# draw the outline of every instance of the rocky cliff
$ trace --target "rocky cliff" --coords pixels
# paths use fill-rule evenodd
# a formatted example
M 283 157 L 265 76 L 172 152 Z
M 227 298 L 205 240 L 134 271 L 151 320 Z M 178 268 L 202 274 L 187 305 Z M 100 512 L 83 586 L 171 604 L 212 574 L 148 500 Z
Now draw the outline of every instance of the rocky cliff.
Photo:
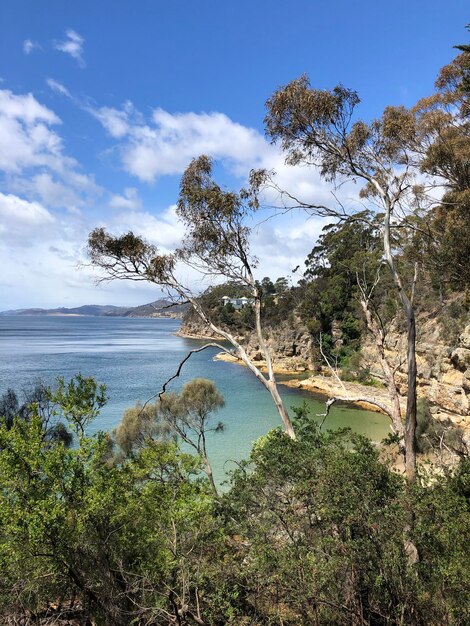
M 470 324 L 466 325 L 456 340 L 449 342 L 444 340 L 441 325 L 434 319 L 428 319 L 420 322 L 417 345 L 418 381 L 418 394 L 428 399 L 431 412 L 437 419 L 447 419 L 466 428 L 470 428 Z M 315 344 L 314 340 L 300 320 L 296 319 L 266 330 L 267 342 L 273 356 L 273 361 L 277 372 L 292 373 L 314 370 L 313 355 Z M 405 402 L 406 390 L 406 347 L 404 335 L 394 331 L 388 335 L 388 356 L 395 365 L 400 392 Z M 335 387 L 334 380 L 328 379 L 329 370 L 317 366 L 316 371 L 310 379 L 302 381 L 302 387 L 323 391 L 330 394 Z M 382 377 L 372 342 L 366 339 L 362 348 L 363 364 L 377 381 L 381 381 Z M 263 367 L 263 359 L 255 333 L 245 332 L 238 336 L 255 362 Z M 201 338 L 211 338 L 210 330 L 195 320 L 182 325 L 180 333 L 189 336 Z M 356 385 L 361 396 L 367 393 L 374 396 L 381 392 L 377 389 Z M 348 391 L 352 392 L 354 385 L 347 383 Z
M 277 371 L 294 372 L 312 370 L 313 339 L 303 324 L 296 318 L 292 323 L 285 323 L 275 328 L 265 328 L 266 341 L 273 357 L 273 361 Z M 199 339 L 221 339 L 211 334 L 210 328 L 197 320 L 193 319 L 189 321 L 184 321 L 178 334 Z M 242 342 L 248 353 L 254 361 L 262 364 L 263 359 L 256 333 L 248 331 L 239 331 L 235 333 L 238 340 Z M 233 333 L 233 329 L 226 329 Z
M 465 326 L 455 342 L 449 343 L 444 340 L 441 328 L 434 318 L 420 324 L 416 347 L 418 372 L 418 394 L 427 398 L 429 402 L 431 413 L 439 419 L 449 419 L 455 423 L 470 427 L 470 325 Z M 404 338 L 397 333 L 393 333 L 388 336 L 389 356 L 398 366 L 397 377 L 401 394 L 406 395 L 406 367 Z M 378 370 L 373 347 L 367 342 L 363 348 L 363 353 L 368 361 L 368 365 L 373 376 L 380 378 L 381 374 Z

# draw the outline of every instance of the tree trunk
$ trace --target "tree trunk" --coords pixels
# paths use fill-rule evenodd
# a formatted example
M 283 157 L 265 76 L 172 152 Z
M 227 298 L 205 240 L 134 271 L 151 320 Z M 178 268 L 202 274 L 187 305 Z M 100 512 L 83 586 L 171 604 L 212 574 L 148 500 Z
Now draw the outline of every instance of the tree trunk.
M 416 444 L 415 440 L 416 436 L 417 416 L 417 376 L 416 353 L 416 328 L 414 310 L 410 304 L 407 311 L 407 315 L 408 347 L 407 351 L 408 371 L 408 381 L 407 402 L 405 428 L 405 446 L 406 450 L 405 461 L 405 465 L 407 478 L 411 481 L 415 479 L 416 465 Z
M 407 403 L 405 423 L 405 469 L 408 480 L 414 480 L 416 469 L 416 453 L 415 438 L 417 418 L 417 402 L 416 395 L 417 379 L 416 354 L 415 349 L 416 337 L 415 316 L 412 302 L 408 297 L 402 283 L 401 278 L 396 269 L 392 252 L 390 232 L 390 224 L 392 205 L 388 196 L 384 194 L 383 199 L 385 208 L 384 227 L 384 251 L 386 260 L 389 267 L 407 319 L 407 354 L 408 376 Z
M 277 409 L 281 417 L 284 427 L 286 433 L 291 439 L 295 440 L 296 438 L 294 430 L 288 413 L 284 405 L 278 390 L 276 382 L 273 380 L 269 380 L 271 381 L 267 381 L 267 387 L 270 392 Z
M 405 456 L 404 433 L 398 389 L 396 385 L 393 371 L 387 359 L 385 352 L 385 337 L 384 332 L 379 326 L 376 320 L 374 320 L 365 296 L 360 300 L 366 319 L 367 326 L 374 339 L 381 367 L 392 405 L 391 418 L 393 429 L 397 435 L 401 437 L 400 450 Z
M 283 424 L 287 435 L 291 438 L 295 440 L 295 433 L 289 416 L 278 390 L 273 371 L 269 350 L 265 344 L 260 322 L 259 297 L 257 303 L 258 309 L 255 311 L 257 324 L 258 337 L 267 361 L 268 371 L 268 378 L 259 370 L 250 358 L 246 351 L 233 335 L 217 326 L 209 319 L 200 305 L 195 298 L 189 297 L 188 299 L 195 311 L 202 321 L 208 325 L 212 331 L 227 341 L 234 347 L 238 357 L 243 362 L 270 393 Z

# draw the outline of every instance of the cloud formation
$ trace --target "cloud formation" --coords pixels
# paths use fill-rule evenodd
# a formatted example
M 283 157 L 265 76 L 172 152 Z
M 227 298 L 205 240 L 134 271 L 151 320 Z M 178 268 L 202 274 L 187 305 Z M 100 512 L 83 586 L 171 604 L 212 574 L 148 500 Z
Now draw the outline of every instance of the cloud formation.
M 311 170 L 285 166 L 282 154 L 255 129 L 243 126 L 222 113 L 171 113 L 160 108 L 154 109 L 147 118 L 128 101 L 121 107 L 99 107 L 87 100 L 79 100 L 60 82 L 50 77 L 47 81 L 49 88 L 98 120 L 110 139 L 109 159 L 117 159 L 124 182 L 122 192 L 112 192 L 97 186 L 92 175 L 83 172 L 77 160 L 67 154 L 61 134 L 62 122 L 55 112 L 42 104 L 31 94 L 16 94 L 0 88 L 0 168 L 4 173 L 4 193 L 0 198 L 0 235 L 4 244 L 0 249 L 0 262 L 5 276 L 17 276 L 23 290 L 16 289 L 16 282 L 3 279 L 6 306 L 54 306 L 68 303 L 81 304 L 88 302 L 126 304 L 139 304 L 155 297 L 155 287 L 110 284 L 98 292 L 93 286 L 94 270 L 83 267 L 87 234 L 93 227 L 102 226 L 116 234 L 132 231 L 143 236 L 165 253 L 172 252 L 180 243 L 185 231 L 176 216 L 174 205 L 156 212 L 146 209 L 139 187 L 164 177 L 181 174 L 192 158 L 204 153 L 212 156 L 217 163 L 217 180 L 230 181 L 230 186 L 244 185 L 251 167 L 276 169 L 280 186 L 295 191 L 305 200 L 331 199 L 326 188 Z M 305 225 L 305 214 L 293 213 L 265 222 L 266 213 L 256 213 L 251 241 L 252 251 L 260 260 L 257 277 L 289 275 L 294 267 L 301 264 L 314 244 L 322 225 L 320 220 L 312 220 Z M 208 286 L 192 269 L 181 268 L 183 278 L 197 290 Z M 276 206 L 280 198 L 268 193 L 266 203 Z M 98 205 L 99 193 L 104 199 Z
M 16 187 L 21 184 L 21 177 L 27 173 L 27 187 L 32 191 L 36 182 L 38 196 L 45 200 L 46 187 L 61 181 L 63 185 L 74 188 L 86 193 L 96 194 L 100 191 L 93 178 L 81 172 L 77 161 L 64 153 L 64 147 L 62 139 L 56 130 L 62 123 L 59 117 L 51 110 L 38 102 L 32 94 L 18 95 L 8 90 L 0 90 L 0 170 L 9 175 L 9 184 Z M 41 176 L 36 178 L 30 169 L 41 169 Z M 43 175 L 47 172 L 47 178 Z
M 52 127 L 61 123 L 60 119 L 49 109 L 40 104 L 31 94 L 17 95 L 8 90 L 0 90 L 0 169 L 11 172 L 17 172 L 26 167 L 43 165 L 47 165 L 55 169 L 60 167 L 59 156 L 62 150 L 62 141 Z
M 113 195 L 109 202 L 109 206 L 112 208 L 133 210 L 140 209 L 142 205 L 142 203 L 139 197 L 137 189 L 133 187 L 129 187 L 124 189 L 123 195 Z
M 23 43 L 23 50 L 24 54 L 28 55 L 32 53 L 35 50 L 40 50 L 42 49 L 41 45 L 37 42 L 35 42 L 30 39 L 26 39 Z
M 66 88 L 66 87 L 54 79 L 50 78 L 47 78 L 46 81 L 47 85 L 49 86 L 51 90 L 58 94 L 65 96 L 68 98 L 72 99 L 72 97 L 70 93 Z
M 71 28 L 66 31 L 66 40 L 55 42 L 55 49 L 68 54 L 77 61 L 78 65 L 83 69 L 86 65 L 83 55 L 83 50 L 84 38 Z
M 120 151 L 122 165 L 126 171 L 144 182 L 153 182 L 158 176 L 181 174 L 192 158 L 201 154 L 209 154 L 215 159 L 226 160 L 228 165 L 249 161 L 252 165 L 260 164 L 267 145 L 262 136 L 255 130 L 234 122 L 223 113 L 170 113 L 161 109 L 155 109 L 149 123 L 142 123 L 129 102 L 121 109 L 105 107 L 94 111 L 94 115 L 113 138 L 122 140 Z
M 51 225 L 55 220 L 49 211 L 39 203 L 26 201 L 12 194 L 6 194 L 0 193 L 0 238 L 7 237 L 10 241 L 14 238 L 24 242 L 26 246 L 28 236 L 33 230 L 36 234 L 38 230 Z
M 106 131 L 117 142 L 113 153 L 118 154 L 122 169 L 142 182 L 153 183 L 160 177 L 182 174 L 192 158 L 205 154 L 222 163 L 226 171 L 244 183 L 251 169 L 258 168 L 276 171 L 276 180 L 280 187 L 295 192 L 303 201 L 315 203 L 331 203 L 333 199 L 328 188 L 320 179 L 318 174 L 307 168 L 287 166 L 278 147 L 269 144 L 259 131 L 239 124 L 221 112 L 203 113 L 171 113 L 160 108 L 154 109 L 149 120 L 145 120 L 143 115 L 137 111 L 131 102 L 127 101 L 121 108 L 104 107 L 87 109 L 102 125 Z M 265 198 L 268 204 L 279 204 L 281 198 L 273 192 L 267 192 Z

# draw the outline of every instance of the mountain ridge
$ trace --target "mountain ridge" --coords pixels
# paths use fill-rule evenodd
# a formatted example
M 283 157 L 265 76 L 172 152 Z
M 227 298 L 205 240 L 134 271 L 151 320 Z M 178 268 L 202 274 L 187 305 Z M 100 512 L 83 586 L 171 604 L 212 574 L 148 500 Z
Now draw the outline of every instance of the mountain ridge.
M 77 307 L 59 307 L 50 309 L 36 308 L 26 308 L 0 311 L 0 316 L 11 316 L 15 315 L 26 316 L 82 316 L 105 317 L 139 317 L 178 318 L 182 317 L 188 305 L 178 305 L 172 306 L 170 301 L 164 299 L 160 299 L 153 302 L 133 307 L 125 307 L 113 305 L 84 305 Z

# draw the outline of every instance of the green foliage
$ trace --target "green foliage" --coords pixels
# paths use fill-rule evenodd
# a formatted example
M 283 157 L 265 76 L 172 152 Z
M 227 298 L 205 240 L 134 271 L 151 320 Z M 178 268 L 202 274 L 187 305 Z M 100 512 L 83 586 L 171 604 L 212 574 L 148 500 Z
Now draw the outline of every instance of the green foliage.
M 158 405 L 158 411 L 159 415 L 168 428 L 186 444 L 195 450 L 203 462 L 205 471 L 211 483 L 213 490 L 217 495 L 217 490 L 208 454 L 206 438 L 208 432 L 221 432 L 224 427 L 221 421 L 214 426 L 209 425 L 210 419 L 214 413 L 224 406 L 225 401 L 213 382 L 207 379 L 197 378 L 185 384 L 180 394 L 174 393 L 168 393 L 163 395 Z
M 435 477 L 432 486 L 425 488 L 416 487 L 413 500 L 413 510 L 415 517 L 414 538 L 420 550 L 420 561 L 417 566 L 417 572 L 421 585 L 420 601 L 429 612 L 433 624 L 466 624 L 470 622 L 470 570 L 468 556 L 468 538 L 470 534 L 470 503 L 468 487 L 470 483 L 470 468 L 468 458 L 460 463 L 454 475 L 449 478 Z
M 236 281 L 229 281 L 222 284 L 211 286 L 197 299 L 204 310 L 216 324 L 221 324 L 233 328 L 241 327 L 241 323 L 239 319 L 239 311 L 236 311 L 231 304 L 224 305 L 221 299 L 225 296 L 232 298 L 251 297 L 251 294 L 247 286 Z M 200 321 L 197 314 L 191 306 L 185 314 L 185 321 Z
M 82 620 L 93 619 L 96 623 L 122 626 L 134 623 L 173 623 L 167 615 L 174 615 L 174 603 L 184 614 L 186 603 L 195 608 L 202 546 L 217 549 L 218 535 L 211 512 L 212 506 L 206 482 L 198 479 L 199 461 L 179 452 L 174 443 L 149 441 L 130 459 L 117 466 L 107 463 L 109 447 L 108 437 L 103 433 L 90 438 L 82 435 L 76 448 L 66 449 L 61 442 L 50 443 L 45 440 L 42 420 L 36 414 L 28 420 L 15 419 L 12 427 L 0 426 L 0 565 L 2 573 L 0 584 L 0 612 L 5 620 L 22 619 L 42 623 L 41 619 L 78 615 Z M 64 406 L 68 414 L 82 416 L 84 405 L 79 392 L 77 407 L 71 403 L 71 396 L 82 386 L 76 382 L 71 385 L 61 385 L 57 397 L 63 399 L 67 393 L 67 401 Z M 96 407 L 95 401 L 86 405 Z
M 307 258 L 305 277 L 300 283 L 298 296 L 300 316 L 313 336 L 318 337 L 322 334 L 323 351 L 345 365 L 352 354 L 359 349 L 364 330 L 363 314 L 359 302 L 361 295 L 359 283 L 370 297 L 370 306 L 381 318 L 384 324 L 389 323 L 397 313 L 397 304 L 389 273 L 382 271 L 382 244 L 378 220 L 380 216 L 374 216 L 367 210 L 339 223 L 326 226 L 319 238 L 318 242 Z M 316 358 L 320 362 L 323 358 L 318 354 Z
M 304 406 L 294 409 L 295 442 L 277 429 L 255 442 L 249 459 L 240 463 L 225 494 L 219 498 L 206 452 L 206 432 L 222 428 L 209 423 L 224 401 L 211 381 L 196 378 L 178 394 L 166 394 L 160 404 L 132 407 L 111 437 L 103 432 L 87 437 L 87 428 L 106 402 L 105 387 L 80 374 L 67 383 L 61 377 L 54 391 L 38 385 L 22 404 L 10 389 L 0 400 L 0 613 L 5 624 L 95 623 L 100 626 L 164 625 L 254 626 L 322 624 L 360 626 L 465 626 L 470 623 L 468 539 L 470 535 L 470 464 L 459 428 L 434 420 L 427 404 L 419 402 L 417 438 L 419 450 L 433 453 L 445 446 L 462 457 L 457 467 L 439 472 L 421 470 L 411 485 L 382 461 L 379 447 L 347 430 L 324 433 Z M 289 164 L 316 163 L 326 181 L 363 178 L 362 197 L 378 201 L 377 187 L 406 210 L 423 207 L 424 190 L 413 184 L 418 171 L 442 178 L 448 186 L 440 204 L 423 215 L 418 209 L 392 228 L 392 252 L 404 283 L 411 284 L 413 261 L 419 261 L 425 273 L 417 305 L 431 307 L 438 294 L 470 285 L 468 50 L 466 44 L 457 58 L 440 72 L 436 93 L 411 110 L 388 106 L 380 120 L 353 122 L 359 95 L 340 85 L 329 91 L 312 89 L 305 75 L 278 91 L 268 100 L 267 132 L 273 140 L 281 140 Z M 224 191 L 212 179 L 212 161 L 202 156 L 192 161 L 183 176 L 177 212 L 187 228 L 184 244 L 174 255 L 165 255 L 133 233 L 114 238 L 98 228 L 89 235 L 90 260 L 113 278 L 145 279 L 187 294 L 172 274 L 177 260 L 186 261 L 233 280 L 208 289 L 198 301 L 215 322 L 244 333 L 254 327 L 251 307 L 238 311 L 221 303 L 222 296 L 252 296 L 253 285 L 243 282 L 249 270 L 247 214 L 259 204 L 255 192 L 267 173 L 252 173 L 253 189 L 236 194 Z M 369 377 L 357 351 L 364 330 L 357 301 L 362 286 L 376 319 L 385 325 L 397 318 L 397 303 L 388 272 L 382 272 L 382 216 L 365 210 L 326 228 L 308 258 L 305 278 L 293 289 L 285 278 L 264 278 L 258 285 L 264 324 L 272 328 L 299 315 L 313 336 L 322 336 L 322 350 L 340 361 L 346 373 L 365 382 Z M 454 334 L 469 308 L 456 300 L 448 308 L 449 332 Z M 182 452 L 170 431 L 197 452 L 196 457 Z M 113 443 L 120 447 L 121 456 L 112 458 Z M 416 548 L 418 560 L 410 561 L 410 547 Z M 397 437 L 389 436 L 385 444 L 397 444 Z
M 138 443 L 119 463 L 109 463 L 109 436 L 101 432 L 92 437 L 81 436 L 73 449 L 45 437 L 45 424 L 37 409 L 25 419 L 15 416 L 11 425 L 0 425 L 0 613 L 5 623 L 65 623 L 72 620 L 114 626 L 154 624 L 189 626 L 195 624 L 246 626 L 323 624 L 434 625 L 465 626 L 470 618 L 467 599 L 470 580 L 467 545 L 470 528 L 470 467 L 467 458 L 446 475 L 421 475 L 411 489 L 380 460 L 380 452 L 370 441 L 345 431 L 321 433 L 305 405 L 294 409 L 297 442 L 275 429 L 255 443 L 249 461 L 240 463 L 225 494 L 218 498 L 201 472 L 201 458 L 182 453 L 175 442 L 146 430 L 155 417 L 153 409 L 146 414 L 136 406 L 128 415 Z M 189 383 L 174 399 L 173 415 L 185 416 L 187 424 L 206 418 L 224 402 L 209 380 Z M 96 409 L 102 395 L 99 386 L 87 382 L 87 403 L 83 403 L 83 378 L 49 393 L 61 401 L 65 411 L 78 419 Z M 419 552 L 419 561 L 411 566 L 405 548 L 405 538 L 411 539 Z
M 466 624 L 470 568 L 465 555 L 470 521 L 468 495 L 468 463 L 462 463 L 454 476 L 429 483 L 428 476 L 417 482 L 410 494 L 402 479 L 383 464 L 371 443 L 346 431 L 323 434 L 308 417 L 308 412 L 302 407 L 296 411 L 295 427 L 300 439 L 293 443 L 278 430 L 271 432 L 256 443 L 250 459 L 251 465 L 244 465 L 234 473 L 231 491 L 226 495 L 223 510 L 230 528 L 244 538 L 237 546 L 236 556 L 246 595 L 238 601 L 248 604 L 260 624 L 418 624 Z M 410 565 L 405 548 L 410 512 L 416 516 L 411 538 L 419 553 L 419 564 Z
M 78 436 L 84 436 L 86 426 L 94 420 L 99 413 L 101 409 L 107 402 L 106 389 L 104 385 L 98 385 L 92 377 L 85 377 L 79 373 L 66 384 L 62 377 L 57 378 L 57 388 L 50 396 L 52 401 L 59 406 L 65 418 Z
M 291 442 L 278 431 L 273 431 L 257 443 L 251 455 L 252 472 L 240 471 L 235 474 L 232 490 L 226 499 L 227 515 L 244 529 L 243 534 L 247 539 L 241 566 L 246 588 L 258 590 L 250 599 L 258 611 L 265 614 L 266 623 L 304 624 L 309 623 L 354 624 L 369 620 L 378 620 L 380 613 L 385 613 L 392 624 L 394 613 L 404 609 L 398 603 L 398 594 L 407 577 L 406 558 L 400 546 L 404 520 L 397 502 L 402 486 L 401 480 L 380 463 L 377 452 L 367 441 L 344 432 L 322 434 L 302 413 L 303 428 L 297 425 L 296 432 L 302 433 L 297 442 Z
M 52 391 L 40 381 L 36 381 L 33 385 L 23 389 L 23 403 L 20 402 L 16 393 L 13 389 L 8 389 L 0 398 L 0 420 L 8 430 L 12 428 L 15 420 L 24 421 L 29 421 L 34 417 L 39 418 L 43 426 L 45 439 L 51 442 L 61 442 L 66 446 L 72 445 L 73 435 L 61 420 L 66 418 Z
M 368 367 L 364 365 L 364 360 L 362 354 L 359 352 L 354 351 L 342 360 L 341 374 L 342 380 L 350 380 L 359 382 L 365 385 L 375 385 L 379 384 L 372 379 L 370 371 Z
M 212 321 L 216 324 L 241 333 L 253 331 L 255 326 L 253 309 L 250 305 L 236 311 L 230 303 L 225 305 L 221 302 L 224 295 L 231 298 L 252 297 L 249 289 L 244 285 L 235 281 L 231 281 L 218 285 L 210 287 L 197 299 Z M 266 329 L 276 327 L 285 322 L 299 304 L 299 297 L 300 291 L 296 288 L 290 288 L 287 279 L 280 277 L 274 283 L 266 276 L 257 286 L 261 295 L 261 314 L 263 325 Z M 193 309 L 189 309 L 185 316 L 185 321 L 189 322 L 199 320 Z
M 418 221 L 419 228 L 412 242 L 412 248 L 409 253 L 412 258 L 420 258 L 428 274 L 436 291 L 441 290 L 458 291 L 464 289 L 470 285 L 470 272 L 467 261 L 470 253 L 470 243 L 466 235 L 470 228 L 470 192 L 469 187 L 461 190 L 446 193 L 442 199 L 442 204 L 437 206 Z M 470 124 L 466 134 L 470 136 Z M 469 181 L 466 185 L 470 184 L 470 173 L 468 173 Z M 470 141 L 467 135 L 466 142 Z
M 171 432 L 167 425 L 159 419 L 156 403 L 146 403 L 144 407 L 139 401 L 134 407 L 126 409 L 120 422 L 117 428 L 113 430 L 113 437 L 116 443 L 124 455 L 128 456 L 145 446 L 149 439 L 158 439 L 162 440 L 166 439 L 170 436 Z
M 429 404 L 426 398 L 418 398 L 416 440 L 417 450 L 422 453 L 432 451 L 441 452 L 445 450 L 453 452 L 462 455 L 468 453 L 464 440 L 464 434 L 461 428 L 454 424 L 449 420 L 437 420 L 433 418 L 430 409 Z

